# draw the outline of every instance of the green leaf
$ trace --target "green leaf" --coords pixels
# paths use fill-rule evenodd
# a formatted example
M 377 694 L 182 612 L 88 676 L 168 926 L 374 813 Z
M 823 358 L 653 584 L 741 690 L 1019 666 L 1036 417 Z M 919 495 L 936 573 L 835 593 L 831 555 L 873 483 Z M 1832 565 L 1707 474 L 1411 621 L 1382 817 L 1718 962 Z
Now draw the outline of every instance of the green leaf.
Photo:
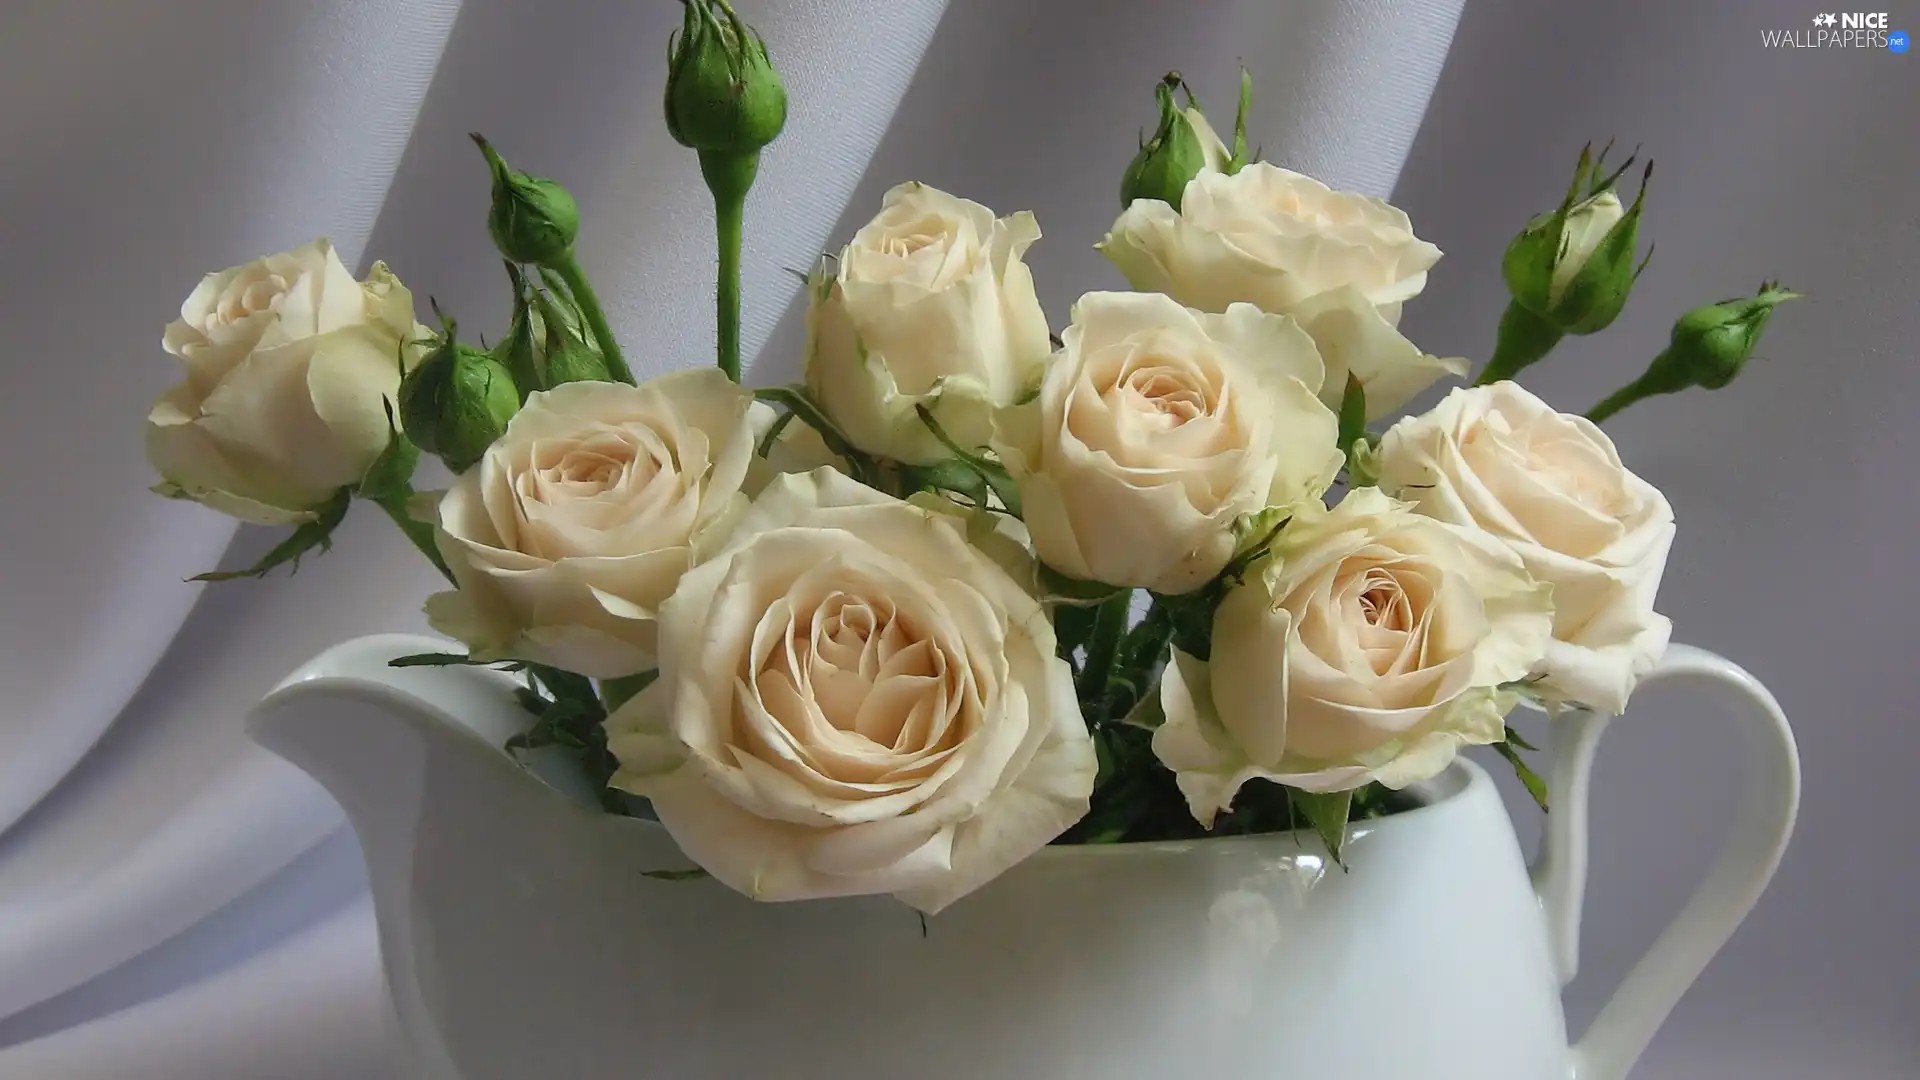
M 1342 849 L 1351 810 L 1352 792 L 1314 793 L 1288 788 L 1287 795 L 1293 810 L 1306 819 L 1327 847 L 1336 864 L 1341 863 Z
M 1537 751 L 1539 748 L 1529 742 L 1517 731 L 1509 727 L 1506 736 L 1506 741 L 1513 744 L 1517 748 L 1528 751 Z
M 297 572 L 300 557 L 317 548 L 323 553 L 331 547 L 331 534 L 343 521 L 351 502 L 351 488 L 343 488 L 319 510 L 317 519 L 298 526 L 290 536 L 272 549 L 250 568 L 241 571 L 209 572 L 193 576 L 190 581 L 217 582 L 248 578 L 261 578 L 279 565 L 290 564 L 290 572 Z
M 1166 717 L 1156 683 L 1139 698 L 1120 721 L 1123 725 L 1148 731 L 1156 730 L 1165 723 Z
M 981 468 L 981 475 L 988 485 L 1007 513 L 1017 518 L 1022 517 L 1022 502 L 1017 483 L 1003 467 L 995 464 L 990 468 Z
M 816 431 L 831 452 L 847 461 L 855 479 L 872 486 L 878 478 L 877 465 L 872 457 L 856 449 L 845 435 L 808 396 L 803 387 L 786 386 L 754 389 L 755 398 L 786 409 Z
M 419 449 L 401 433 L 395 418 L 395 405 L 391 399 L 383 397 L 382 402 L 389 430 L 389 441 L 387 447 L 366 472 L 357 487 L 357 494 L 371 501 L 404 503 L 412 494 L 411 479 L 419 458 Z
M 1174 597 L 1156 597 L 1158 601 L 1165 605 L 1172 624 L 1170 643 L 1179 650 L 1201 660 L 1209 659 L 1213 617 L 1223 591 L 1211 590 Z
M 962 447 L 944 430 L 928 407 L 923 404 L 916 404 L 916 413 L 922 422 L 942 445 L 956 456 L 958 461 L 976 472 L 1010 514 L 1017 517 L 1021 516 L 1021 502 L 1017 483 L 1000 463 L 982 455 L 979 450 Z
M 1040 585 L 1045 592 L 1043 600 L 1073 606 L 1092 607 L 1104 602 L 1118 593 L 1129 590 L 1099 582 L 1087 581 L 1070 577 L 1041 564 L 1039 568 Z
M 974 506 L 985 507 L 990 488 L 981 471 L 966 462 L 957 459 L 924 466 L 911 466 L 906 470 L 908 485 L 913 490 L 944 492 L 961 495 Z
M 1087 604 L 1061 603 L 1050 606 L 1060 656 L 1071 661 L 1073 653 L 1084 644 L 1092 629 L 1097 605 Z
M 1512 766 L 1518 779 L 1542 811 L 1550 811 L 1549 789 L 1545 780 L 1529 766 L 1521 756 L 1513 741 L 1514 737 L 1510 731 L 1508 738 L 1494 745 L 1494 749 Z
M 610 714 L 647 688 L 659 677 L 659 671 L 654 669 L 623 677 L 600 680 L 600 698 L 606 711 Z
M 599 697 L 589 678 L 546 665 L 528 664 L 525 670 L 558 701 L 569 701 L 595 709 L 599 709 Z
M 1338 445 L 1344 450 L 1366 435 L 1366 397 L 1364 387 L 1356 375 L 1349 371 L 1338 414 Z
M 475 666 L 495 667 L 499 670 L 514 672 L 524 670 L 525 664 L 520 661 L 476 658 L 467 654 L 447 653 L 424 653 L 407 655 L 391 659 L 388 666 L 397 668 L 414 667 Z
M 696 880 L 711 876 L 706 870 L 697 868 L 688 869 L 650 870 L 641 872 L 644 876 L 658 880 L 675 881 Z

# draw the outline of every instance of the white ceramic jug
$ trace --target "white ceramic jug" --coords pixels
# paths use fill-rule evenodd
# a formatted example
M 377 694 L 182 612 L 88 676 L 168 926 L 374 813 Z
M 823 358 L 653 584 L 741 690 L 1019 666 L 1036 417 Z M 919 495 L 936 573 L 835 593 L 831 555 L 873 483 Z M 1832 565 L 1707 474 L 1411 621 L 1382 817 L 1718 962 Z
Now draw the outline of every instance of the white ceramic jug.
M 266 699 L 252 717 L 256 739 L 316 777 L 342 804 L 362 843 L 372 880 L 387 974 L 418 1075 L 466 1080 L 911 1078 L 915 1080 L 1346 1080 L 1621 1080 L 1678 998 L 1756 901 L 1787 842 L 1798 799 L 1798 763 L 1788 724 L 1766 689 L 1723 658 L 1675 645 L 1641 692 L 1671 681 L 1702 682 L 1747 718 L 1748 799 L 1719 863 L 1580 1041 L 1569 1047 L 1558 992 L 1575 972 L 1584 874 L 1587 776 L 1603 719 L 1563 717 L 1553 774 L 1555 801 L 1541 862 L 1530 873 L 1489 776 L 1464 760 L 1424 787 L 1425 807 L 1351 829 L 1346 870 L 1331 866 L 1315 842 L 1292 835 L 1097 847 L 1050 847 L 931 920 L 886 897 L 758 905 L 710 880 L 660 880 L 645 872 L 688 865 L 659 825 L 602 814 L 558 758 L 520 766 L 499 748 L 531 719 L 510 700 L 507 677 L 481 669 L 388 668 L 390 657 L 446 647 L 430 639 L 384 636 L 349 642 L 317 658 Z

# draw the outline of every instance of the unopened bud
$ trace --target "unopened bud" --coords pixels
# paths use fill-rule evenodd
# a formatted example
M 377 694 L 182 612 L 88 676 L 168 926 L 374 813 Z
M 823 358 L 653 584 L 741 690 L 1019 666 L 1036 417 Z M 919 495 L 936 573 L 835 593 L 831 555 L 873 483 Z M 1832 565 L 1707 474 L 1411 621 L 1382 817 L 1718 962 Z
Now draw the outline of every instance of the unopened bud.
M 1604 328 L 1618 317 L 1645 262 L 1636 263 L 1637 233 L 1652 163 L 1643 172 L 1638 193 L 1630 206 L 1623 206 L 1613 185 L 1633 162 L 1632 156 L 1612 173 L 1604 173 L 1606 150 L 1597 159 L 1583 149 L 1571 186 L 1558 209 L 1534 218 L 1510 244 L 1503 259 L 1503 274 L 1515 302 L 1561 334 L 1589 334 Z
M 540 332 L 539 319 L 528 299 L 526 280 L 519 266 L 507 261 L 505 267 L 512 284 L 514 299 L 513 313 L 507 334 L 494 348 L 492 356 L 508 370 L 514 381 L 522 404 L 530 393 L 543 388 L 538 363 L 538 336 Z
M 409 438 L 423 450 L 436 454 L 457 474 L 470 468 L 502 433 L 519 408 L 521 398 L 507 368 L 486 351 L 456 342 L 454 324 L 449 321 L 434 348 L 401 383 L 398 399 L 401 422 Z
M 488 219 L 488 228 L 497 249 L 509 262 L 557 267 L 568 257 L 579 227 L 579 211 L 573 196 L 557 182 L 513 169 L 480 134 L 470 135 L 485 157 L 492 175 L 492 201 Z
M 579 329 L 579 321 L 566 307 L 565 302 L 536 287 L 533 295 L 542 325 L 541 366 L 543 374 L 543 387 L 549 389 L 569 382 L 612 381 L 605 359 L 585 338 Z
M 1776 305 L 1801 295 L 1772 283 L 1763 283 L 1756 296 L 1726 300 L 1691 310 L 1677 320 L 1671 332 L 1669 348 L 1662 355 L 1662 361 L 1689 384 L 1711 389 L 1724 388 L 1738 375 L 1753 352 Z
M 739 17 L 727 0 L 684 0 L 683 26 L 669 45 L 669 74 L 665 94 L 665 116 L 669 131 L 677 142 L 703 153 L 741 155 L 754 154 L 781 133 L 787 114 L 787 95 L 782 81 L 770 63 L 764 40 Z
M 1178 73 L 1168 73 L 1155 88 L 1161 117 L 1153 135 L 1144 141 L 1124 173 L 1120 191 L 1122 207 L 1130 206 L 1137 199 L 1161 200 L 1178 211 L 1187 184 L 1204 169 L 1222 170 L 1229 156 L 1220 139 L 1190 101 L 1184 110 L 1175 105 L 1174 90 L 1186 88 Z

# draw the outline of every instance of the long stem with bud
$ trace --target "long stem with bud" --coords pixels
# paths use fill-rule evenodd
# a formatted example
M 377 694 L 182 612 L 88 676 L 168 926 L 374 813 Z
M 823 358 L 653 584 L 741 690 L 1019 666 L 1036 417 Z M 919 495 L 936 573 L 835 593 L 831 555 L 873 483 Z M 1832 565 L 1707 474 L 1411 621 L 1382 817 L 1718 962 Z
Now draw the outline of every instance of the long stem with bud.
M 608 372 L 615 381 L 634 385 L 635 380 L 625 360 L 591 284 L 573 253 L 570 249 L 554 268 L 565 282 L 603 355 Z
M 703 175 L 714 198 L 718 255 L 716 290 L 717 360 L 720 370 L 737 384 L 741 378 L 740 319 L 741 256 L 746 195 L 757 173 L 758 153 L 743 154 L 702 152 L 699 156 Z

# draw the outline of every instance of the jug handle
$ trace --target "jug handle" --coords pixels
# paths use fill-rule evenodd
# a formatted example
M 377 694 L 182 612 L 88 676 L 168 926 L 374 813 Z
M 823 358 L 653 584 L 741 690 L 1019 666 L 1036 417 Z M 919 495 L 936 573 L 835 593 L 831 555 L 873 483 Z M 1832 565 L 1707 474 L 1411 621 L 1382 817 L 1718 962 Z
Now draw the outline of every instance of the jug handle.
M 1638 688 L 1667 683 L 1698 684 L 1740 716 L 1745 765 L 1744 790 L 1735 823 L 1711 871 L 1670 924 L 1627 975 L 1572 1051 L 1572 1080 L 1623 1080 L 1661 1023 L 1755 904 L 1777 867 L 1796 820 L 1800 782 L 1798 753 L 1789 723 L 1772 694 L 1751 675 L 1723 657 L 1697 648 L 1675 643 Z M 1591 770 L 1598 742 L 1611 717 L 1585 710 L 1563 714 L 1556 722 L 1551 788 L 1553 801 L 1532 878 L 1545 914 L 1554 959 L 1563 986 L 1576 975 L 1588 861 L 1588 807 Z

